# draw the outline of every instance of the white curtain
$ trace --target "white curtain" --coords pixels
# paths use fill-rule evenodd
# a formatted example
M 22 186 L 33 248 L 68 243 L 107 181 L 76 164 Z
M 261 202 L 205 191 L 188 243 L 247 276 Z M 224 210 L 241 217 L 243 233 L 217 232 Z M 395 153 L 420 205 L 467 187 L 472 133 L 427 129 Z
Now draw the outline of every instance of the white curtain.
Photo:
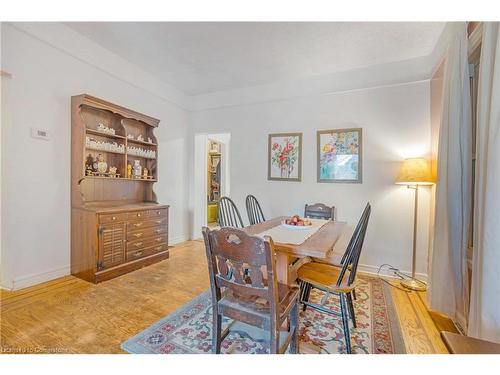
M 480 62 L 478 97 L 476 156 L 475 202 L 474 241 L 471 300 L 468 333 L 471 336 L 500 343 L 500 48 L 499 23 L 484 23 Z
M 429 279 L 428 297 L 431 308 L 445 313 L 466 327 L 468 311 L 468 288 L 466 250 L 470 211 L 471 153 L 471 113 L 468 64 L 468 41 L 465 23 L 456 23 L 454 28 L 447 53 L 445 65 L 442 115 L 439 134 L 434 241 Z

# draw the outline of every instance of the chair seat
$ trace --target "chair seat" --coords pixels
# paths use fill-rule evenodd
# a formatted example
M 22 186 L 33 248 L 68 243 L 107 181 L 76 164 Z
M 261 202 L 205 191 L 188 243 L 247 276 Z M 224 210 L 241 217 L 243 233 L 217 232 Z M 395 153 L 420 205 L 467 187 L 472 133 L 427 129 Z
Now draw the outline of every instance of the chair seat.
M 298 269 L 298 278 L 320 289 L 334 293 L 346 293 L 351 292 L 354 288 L 354 284 L 348 286 L 346 281 L 339 286 L 336 285 L 341 270 L 336 266 L 323 263 L 311 262 L 305 264 Z M 346 280 L 349 276 L 349 270 L 347 270 L 343 280 Z
M 268 300 L 254 295 L 246 295 L 248 296 L 237 295 L 234 291 L 228 290 L 219 302 L 219 307 L 225 316 L 238 320 L 238 315 L 244 313 L 253 317 L 260 327 L 265 328 L 269 326 L 270 312 L 270 304 Z M 292 287 L 282 284 L 278 284 L 278 304 L 280 317 L 280 321 L 285 318 L 298 299 L 299 289 L 296 287 Z
M 500 344 L 496 343 L 465 336 L 458 334 L 450 332 L 441 331 L 441 336 L 447 348 L 451 354 L 500 354 Z

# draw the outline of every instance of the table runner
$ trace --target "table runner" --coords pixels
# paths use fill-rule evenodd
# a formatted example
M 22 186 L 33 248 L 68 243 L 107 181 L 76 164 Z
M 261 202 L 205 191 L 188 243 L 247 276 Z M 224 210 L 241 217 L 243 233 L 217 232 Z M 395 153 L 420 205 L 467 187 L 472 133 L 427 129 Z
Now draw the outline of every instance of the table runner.
M 306 241 L 309 237 L 316 233 L 322 226 L 329 222 L 329 220 L 315 219 L 307 219 L 313 222 L 311 226 L 307 227 L 307 229 L 291 229 L 284 226 L 280 224 L 270 229 L 265 231 L 258 234 L 261 237 L 266 236 L 270 236 L 274 242 L 279 243 L 288 244 L 299 245 Z

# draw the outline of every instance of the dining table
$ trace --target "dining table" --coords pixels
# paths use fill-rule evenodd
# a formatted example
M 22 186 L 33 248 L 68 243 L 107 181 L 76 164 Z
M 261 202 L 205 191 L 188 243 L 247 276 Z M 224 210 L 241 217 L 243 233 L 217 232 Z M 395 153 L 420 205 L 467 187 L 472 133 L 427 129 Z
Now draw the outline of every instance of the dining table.
M 345 222 L 334 220 L 326 220 L 310 219 L 312 223 L 311 228 L 294 228 L 289 225 L 284 225 L 285 221 L 287 217 L 281 216 L 252 225 L 245 227 L 245 232 L 251 235 L 256 235 L 263 236 L 268 235 L 273 239 L 276 261 L 276 269 L 278 282 L 287 285 L 295 285 L 297 278 L 297 270 L 304 264 L 311 261 L 312 258 L 327 259 L 332 253 L 335 245 L 341 236 L 346 226 Z

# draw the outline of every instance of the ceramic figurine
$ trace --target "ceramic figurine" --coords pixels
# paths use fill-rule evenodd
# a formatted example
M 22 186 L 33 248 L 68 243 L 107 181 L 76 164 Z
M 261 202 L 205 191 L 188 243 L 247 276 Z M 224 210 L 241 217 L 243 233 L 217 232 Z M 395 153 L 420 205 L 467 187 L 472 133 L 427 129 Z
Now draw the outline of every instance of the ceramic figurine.
M 128 134 L 127 137 L 129 139 L 134 139 L 134 136 L 132 134 Z
M 94 161 L 92 156 L 93 155 L 89 154 L 88 155 L 86 158 L 85 167 L 87 176 L 91 176 L 93 173 L 93 165 Z
M 148 143 L 153 143 L 151 138 L 148 137 Z
M 109 170 L 110 176 L 111 174 L 114 178 L 116 176 L 117 168 L 118 167 L 110 167 Z
M 132 165 L 129 163 L 128 162 L 127 169 L 127 178 L 132 178 Z
M 142 135 L 139 135 L 137 138 L 138 141 L 144 141 L 144 139 Z
M 142 166 L 141 168 L 140 161 L 138 160 L 134 160 L 133 172 L 133 176 L 137 178 L 140 178 L 141 176 Z
M 100 173 L 106 173 L 108 165 L 107 164 L 104 160 L 104 158 L 102 154 L 98 154 L 95 159 L 93 166 L 94 170 Z
M 143 178 L 147 178 L 148 176 L 148 170 L 145 166 L 143 169 Z

